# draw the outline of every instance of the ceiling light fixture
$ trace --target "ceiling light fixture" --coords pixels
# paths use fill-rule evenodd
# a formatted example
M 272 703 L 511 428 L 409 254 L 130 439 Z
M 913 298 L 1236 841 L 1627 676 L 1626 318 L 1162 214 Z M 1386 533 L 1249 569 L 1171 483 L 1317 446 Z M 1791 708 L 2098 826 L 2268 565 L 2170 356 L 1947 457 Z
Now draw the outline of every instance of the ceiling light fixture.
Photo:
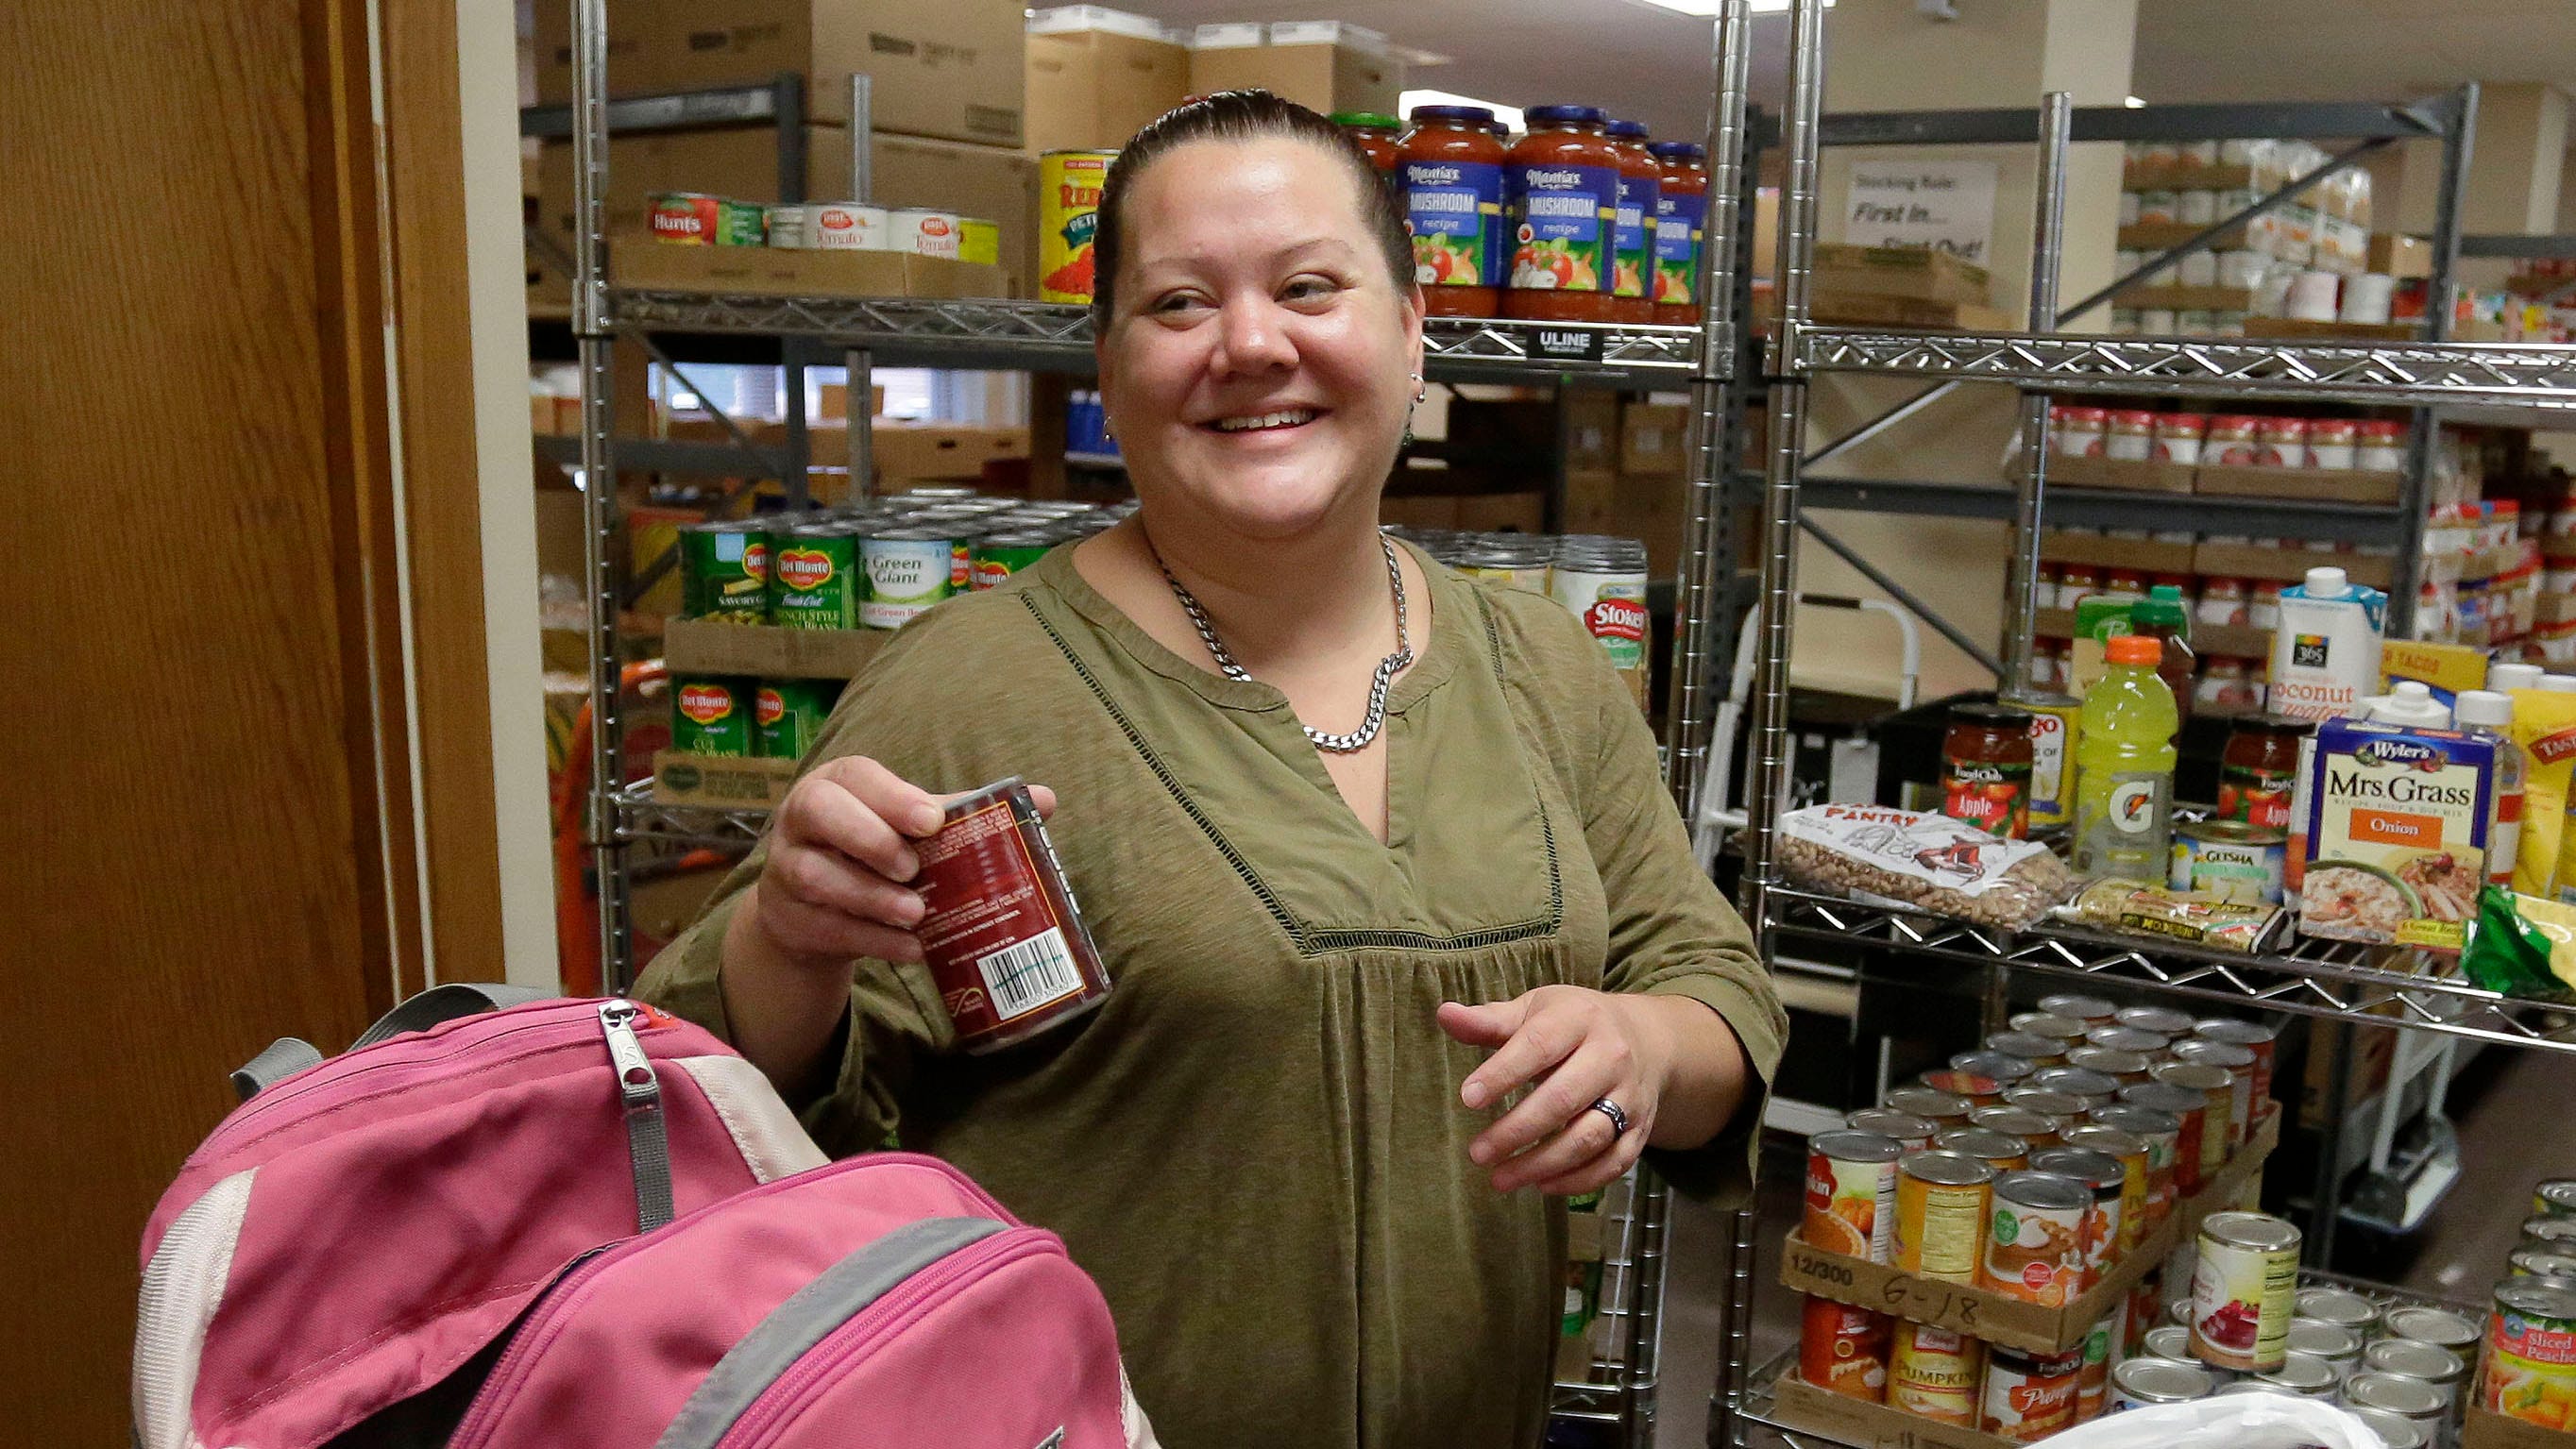
M 1509 130 L 1518 131 L 1523 130 L 1523 114 L 1520 108 L 1502 105 L 1488 100 L 1431 89 L 1405 90 L 1399 97 L 1399 109 L 1407 117 L 1418 105 L 1456 105 L 1482 107 L 1493 112 L 1497 120 Z
M 2135 109 L 2145 108 L 2147 104 L 2141 97 L 2134 95 L 2129 95 L 2124 98 L 2123 104 L 2126 108 Z

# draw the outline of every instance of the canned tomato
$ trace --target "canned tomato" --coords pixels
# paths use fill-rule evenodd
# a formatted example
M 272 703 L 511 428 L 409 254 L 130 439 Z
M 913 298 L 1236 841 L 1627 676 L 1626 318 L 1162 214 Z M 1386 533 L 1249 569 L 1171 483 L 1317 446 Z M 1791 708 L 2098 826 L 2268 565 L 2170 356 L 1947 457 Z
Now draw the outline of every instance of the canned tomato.
M 1908 1154 L 1900 1159 L 1894 1240 L 1894 1265 L 1903 1272 L 1920 1277 L 1967 1283 L 1975 1282 L 1986 1229 L 1987 1205 L 1998 1170 L 1980 1159 L 1948 1151 L 1935 1150 Z
M 959 260 L 962 218 L 955 213 L 921 208 L 903 208 L 888 210 L 886 225 L 887 250 L 947 260 Z
M 1852 1131 L 1871 1134 L 1895 1140 L 1909 1152 L 1928 1149 L 1935 1134 L 1941 1129 L 1930 1119 L 1883 1107 L 1858 1109 L 1847 1116 L 1845 1125 Z
M 2089 1290 L 2109 1267 L 2120 1246 L 2123 1227 L 2122 1208 L 2128 1173 L 2121 1159 L 2097 1150 L 2068 1146 L 2035 1151 L 2031 1158 L 2032 1171 L 2067 1177 L 2086 1186 L 2092 1198 L 2082 1229 L 2084 1264 L 2077 1291 Z
M 1905 1151 L 1896 1140 L 1854 1131 L 1825 1132 L 1810 1139 L 1801 1235 L 1809 1247 L 1877 1263 L 1892 1262 L 1898 1160 Z
M 767 585 L 770 542 L 765 525 L 738 521 L 715 521 L 685 525 L 677 530 L 684 616 L 696 619 L 757 624 L 768 619 Z
M 811 750 L 840 694 L 841 682 L 801 678 L 762 679 L 755 689 L 755 753 L 763 757 L 801 759 Z
M 1833 1393 L 1874 1403 L 1886 1400 L 1895 1322 L 1885 1315 L 1811 1296 L 1804 1299 L 1800 1345 L 1800 1376 L 1809 1384 Z
M 1988 1035 L 1983 1044 L 1985 1050 L 2031 1063 L 2033 1070 L 2062 1064 L 2068 1045 L 2065 1041 L 2018 1030 L 2008 1030 Z
M 1999 1344 L 1990 1347 L 1978 1425 L 1981 1431 L 2016 1443 L 2033 1442 L 2072 1424 L 2080 1380 L 2081 1354 L 2041 1355 Z
M 2294 1315 L 2285 1340 L 2286 1351 L 2294 1355 L 2304 1354 L 2327 1364 L 2334 1372 L 2338 1381 L 2348 1377 L 2360 1366 L 2363 1350 L 2362 1338 L 2351 1329 L 2320 1320 Z
M 2144 1357 L 2127 1360 L 2111 1372 L 2111 1394 L 2108 1411 L 2115 1413 L 2139 1408 L 2193 1402 L 2209 1397 L 2215 1391 L 2215 1379 L 2205 1370 L 2197 1365 L 2165 1357 Z
M 672 703 L 672 748 L 681 752 L 730 758 L 746 758 L 752 755 L 753 731 L 752 680 L 727 676 L 693 676 L 673 674 L 668 681 Z
M 1974 1429 L 1979 1426 L 1979 1392 L 1985 1369 L 1985 1346 L 1980 1340 L 1934 1326 L 1900 1320 L 1896 1323 L 1891 1346 L 1886 1402 L 1892 1407 L 1935 1422 Z
M 821 202 L 805 206 L 805 247 L 818 250 L 869 251 L 888 250 L 891 232 L 890 213 L 884 208 L 856 202 Z
M 1039 260 L 1041 301 L 1086 304 L 1092 300 L 1094 288 L 1093 246 L 1097 227 L 1097 211 L 1107 171 L 1117 152 L 1106 150 L 1053 150 L 1040 155 Z
M 2254 1094 L 2255 1054 L 2243 1047 L 2191 1037 L 2176 1043 L 2172 1053 L 2174 1061 L 2215 1067 L 2228 1073 L 2230 1081 L 2229 1115 L 2231 1146 L 2241 1146 L 2251 1134 L 2252 1127 L 2269 1104 Z
M 2266 1372 L 2284 1363 L 2289 1320 L 2293 1317 L 2300 1232 L 2284 1220 L 2254 1213 L 2220 1212 L 2202 1221 L 2192 1282 L 2191 1348 L 2195 1357 L 2220 1367 L 2247 1372 Z
M 2272 1027 L 2259 1023 L 2230 1018 L 2212 1018 L 2194 1023 L 2193 1038 L 2243 1047 L 2254 1054 L 2252 1097 L 2257 1104 L 2268 1104 L 2271 1100 L 2271 1088 L 2278 1033 Z
M 915 931 L 962 1049 L 987 1053 L 1014 1044 L 1097 1007 L 1111 985 L 1026 787 L 1015 777 L 948 801 L 940 832 L 915 844 L 920 868 L 915 884 L 926 909 Z
M 1978 1281 L 1983 1288 L 2044 1307 L 2061 1307 L 2080 1295 L 2086 1261 L 2086 1226 L 2095 1200 L 2086 1183 L 2043 1172 L 2006 1172 L 1993 1184 L 1987 1231 Z
M 2119 1214 L 2113 1248 L 2114 1256 L 2131 1250 L 2145 1235 L 2152 1221 L 2149 1214 L 2153 1157 L 2147 1136 L 2095 1121 L 2071 1127 L 2063 1134 L 2064 1145 L 2102 1154 L 2120 1167 Z
M 2088 1028 L 2112 1021 L 2116 1011 L 2114 1003 L 2105 999 L 2077 993 L 2061 993 L 2042 998 L 2038 1004 L 2039 1011 L 2055 1017 L 2076 1021 Z
M 2213 1178 L 2222 1168 L 2237 1137 L 2231 1120 L 2236 1087 L 2233 1074 L 2222 1068 L 2191 1062 L 2164 1062 L 2151 1069 L 2150 1075 L 2154 1084 L 2171 1086 L 2203 1094 L 2206 1105 L 2199 1142 L 2201 1179 Z
M 955 593 L 953 578 L 957 537 L 952 527 L 939 525 L 872 529 L 860 543 L 868 580 L 868 594 L 860 614 L 866 628 L 897 629 Z
M 1012 575 L 1032 566 L 1061 541 L 1057 534 L 1042 530 L 1015 530 L 981 536 L 972 545 L 972 590 L 986 591 L 1000 586 Z
M 2455 1418 L 2467 1381 L 2467 1359 L 2440 1346 L 2404 1339 L 2388 1339 L 2369 1346 L 2362 1355 L 2362 1371 L 2418 1380 L 2430 1385 L 2439 1393 L 2445 1421 Z
M 2535 1185 L 2532 1212 L 2538 1216 L 2576 1217 L 2576 1178 L 2545 1179 Z
M 1927 1087 L 1899 1087 L 1887 1093 L 1883 1105 L 1891 1109 L 1933 1121 L 1938 1129 L 1965 1125 L 1969 1114 L 1976 1104 L 1964 1096 Z
M 2344 1289 L 2320 1286 L 2300 1290 L 2294 1302 L 2295 1316 L 2345 1329 L 2365 1343 L 2379 1335 L 2383 1326 L 2383 1311 L 2369 1299 Z
M 2505 1279 L 2494 1291 L 2479 1375 L 2478 1403 L 2489 1412 L 2561 1429 L 2576 1419 L 2576 1288 L 2547 1279 L 2526 1277 Z
M 2283 830 L 2226 821 L 2180 823 L 2174 827 L 2169 884 L 2175 891 L 2191 891 L 2229 901 L 2278 905 L 2281 901 L 2287 835 Z
M 856 526 L 836 520 L 793 526 L 774 537 L 771 563 L 770 614 L 773 622 L 784 627 L 811 629 L 854 629 L 861 626 L 869 590 L 859 564 L 860 542 Z
M 1974 1109 L 1970 1115 L 1970 1125 L 2021 1139 L 2029 1151 L 2058 1145 L 2063 1123 L 2055 1117 L 2010 1105 Z
M 765 244 L 765 219 L 762 206 L 701 193 L 657 193 L 646 198 L 651 234 L 659 241 L 688 245 L 719 246 L 759 246 Z
M 2027 1167 L 2028 1143 L 2022 1139 L 2007 1134 L 1973 1126 L 1946 1130 L 1935 1135 L 1936 1150 L 1956 1153 L 1979 1160 L 2000 1172 L 2021 1170 Z

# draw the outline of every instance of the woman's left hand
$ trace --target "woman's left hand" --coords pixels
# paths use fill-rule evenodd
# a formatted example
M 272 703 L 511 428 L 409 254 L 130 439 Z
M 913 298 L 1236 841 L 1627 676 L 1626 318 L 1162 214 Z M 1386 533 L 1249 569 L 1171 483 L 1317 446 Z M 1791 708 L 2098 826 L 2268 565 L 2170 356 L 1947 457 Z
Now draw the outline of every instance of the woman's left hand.
M 1625 1172 L 1648 1144 L 1678 1048 L 1670 1022 L 1644 997 L 1550 984 L 1505 1002 L 1474 1006 L 1444 1002 L 1436 1015 L 1441 1028 L 1460 1043 L 1493 1049 L 1493 1055 L 1466 1078 L 1459 1095 L 1469 1109 L 1486 1108 L 1524 1085 L 1536 1083 L 1522 1100 L 1475 1138 L 1468 1151 L 1472 1162 L 1491 1169 L 1494 1189 L 1507 1192 L 1531 1185 L 1550 1195 L 1577 1195 L 1601 1188 Z M 1625 1112 L 1629 1124 L 1623 1133 L 1594 1104 L 1606 1098 Z

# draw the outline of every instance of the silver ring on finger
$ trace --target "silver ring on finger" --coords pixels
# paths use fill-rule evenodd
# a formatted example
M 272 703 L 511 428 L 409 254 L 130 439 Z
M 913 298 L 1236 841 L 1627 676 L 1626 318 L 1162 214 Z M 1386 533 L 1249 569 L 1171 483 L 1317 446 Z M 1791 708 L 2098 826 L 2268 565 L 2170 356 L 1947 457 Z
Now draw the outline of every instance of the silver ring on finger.
M 1606 1096 L 1591 1104 L 1590 1110 L 1603 1114 L 1611 1122 L 1614 1144 L 1629 1130 L 1631 1123 L 1628 1114 L 1616 1103 Z

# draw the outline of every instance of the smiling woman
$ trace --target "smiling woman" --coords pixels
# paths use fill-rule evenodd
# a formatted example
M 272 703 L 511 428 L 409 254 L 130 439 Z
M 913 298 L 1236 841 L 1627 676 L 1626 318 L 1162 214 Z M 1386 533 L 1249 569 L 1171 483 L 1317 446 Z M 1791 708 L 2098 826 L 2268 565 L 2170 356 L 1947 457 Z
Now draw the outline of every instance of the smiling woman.
M 1784 1022 L 1743 925 L 1696 866 L 1639 712 L 1585 631 L 1547 598 L 1474 584 L 1380 534 L 1379 495 L 1421 383 L 1421 309 L 1402 227 L 1361 154 L 1322 118 L 1261 92 L 1193 101 L 1152 124 L 1122 152 L 1100 205 L 1096 331 L 1102 389 L 1141 505 L 1134 519 L 907 626 L 846 694 L 764 841 L 702 920 L 655 962 L 638 993 L 723 1033 L 777 1081 L 828 1151 L 871 1151 L 891 1138 L 962 1165 L 1026 1218 L 1061 1232 L 1115 1309 L 1139 1398 L 1173 1448 L 1395 1444 L 1531 1449 L 1543 1436 L 1565 1226 L 1557 1198 L 1603 1186 L 1649 1150 L 1681 1189 L 1738 1199 Z M 916 839 L 937 827 L 939 798 L 1012 773 L 1049 784 L 1054 840 L 1114 985 L 1081 1022 L 991 1055 L 964 1055 L 919 961 Z

